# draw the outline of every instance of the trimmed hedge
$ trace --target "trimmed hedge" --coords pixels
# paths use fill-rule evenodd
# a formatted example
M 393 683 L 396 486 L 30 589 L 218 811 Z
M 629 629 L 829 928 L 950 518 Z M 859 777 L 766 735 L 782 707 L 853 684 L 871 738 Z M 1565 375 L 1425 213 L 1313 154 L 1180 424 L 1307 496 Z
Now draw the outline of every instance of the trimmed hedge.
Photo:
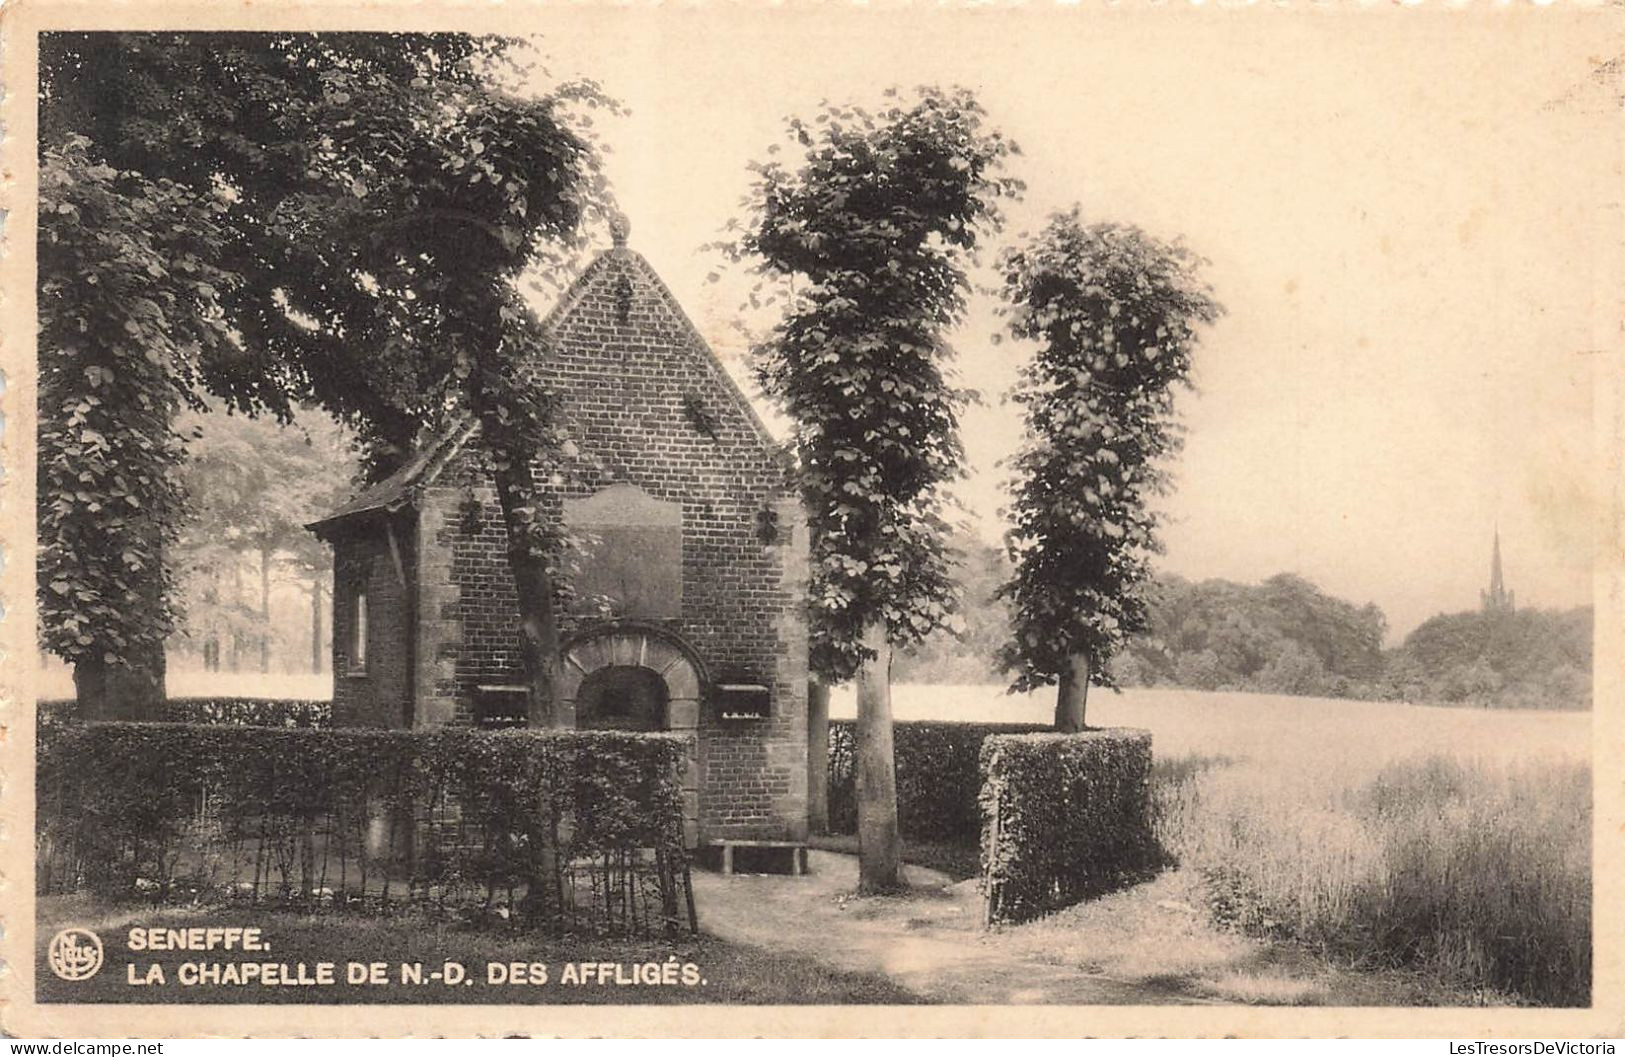
M 38 748 L 38 890 L 42 893 L 82 890 L 157 900 L 287 902 L 313 908 L 344 907 L 375 910 L 398 904 L 518 919 L 557 931 L 586 930 L 630 934 L 694 927 L 683 837 L 680 779 L 687 743 L 678 736 L 613 732 L 448 729 L 428 731 L 327 730 L 191 724 L 59 723 L 42 727 Z
M 981 785 L 980 756 L 984 740 L 992 734 L 1021 734 L 1041 732 L 1051 729 L 1041 725 L 916 721 L 895 723 L 894 737 L 900 829 L 905 836 L 923 840 L 958 841 L 973 846 L 982 827 L 978 798 Z M 839 720 L 830 722 L 828 784 L 830 828 L 833 833 L 856 833 L 855 721 Z
M 315 699 L 266 699 L 239 697 L 169 698 L 164 704 L 164 722 L 304 728 L 326 728 L 331 726 L 331 701 Z M 77 702 L 72 699 L 50 699 L 38 701 L 38 713 L 42 723 L 58 720 L 66 721 L 78 718 Z
M 989 923 L 1025 921 L 1148 876 L 1161 865 L 1162 856 L 1152 831 L 1151 794 L 1152 734 L 1143 730 L 1117 728 L 1079 733 L 988 737 L 980 752 L 985 780 L 981 793 L 983 882 Z

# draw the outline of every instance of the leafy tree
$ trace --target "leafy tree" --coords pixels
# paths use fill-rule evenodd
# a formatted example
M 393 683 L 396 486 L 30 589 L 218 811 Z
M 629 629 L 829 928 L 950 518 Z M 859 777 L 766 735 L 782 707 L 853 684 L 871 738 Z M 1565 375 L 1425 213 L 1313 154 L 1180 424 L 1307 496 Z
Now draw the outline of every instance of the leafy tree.
M 1503 679 L 1486 658 L 1478 657 L 1470 661 L 1457 664 L 1443 671 L 1440 678 L 1435 682 L 1435 692 L 1443 701 L 1455 703 L 1484 701 L 1494 695 L 1503 687 Z
M 1523 609 L 1512 611 L 1476 611 L 1435 615 L 1412 631 L 1388 662 L 1388 683 L 1394 694 L 1408 700 L 1439 700 L 1490 707 L 1555 708 L 1583 709 L 1591 706 L 1593 614 L 1589 607 L 1558 611 Z
M 512 285 L 523 269 L 571 250 L 583 215 L 603 193 L 592 142 L 568 128 L 560 111 L 573 101 L 598 102 L 590 86 L 569 86 L 539 98 L 514 91 L 522 70 L 514 41 L 453 34 L 90 34 L 54 34 L 41 41 L 41 165 L 61 169 L 68 188 L 99 172 L 136 200 L 95 233 L 104 244 L 140 246 L 155 239 L 190 239 L 176 254 L 185 290 L 129 303 L 172 305 L 171 313 L 131 321 L 95 289 L 74 252 L 41 258 L 44 357 L 52 358 L 70 333 L 135 338 L 150 365 L 153 413 L 139 442 L 154 451 L 168 444 L 172 411 L 207 390 L 240 411 L 288 416 L 297 400 L 310 400 L 356 427 L 375 475 L 391 470 L 422 435 L 465 413 L 478 417 L 507 523 L 535 712 L 545 721 L 556 642 L 546 553 L 554 540 L 538 512 L 537 475 L 556 439 L 546 390 L 520 377 L 521 365 L 543 336 Z M 96 608 L 81 622 L 71 580 L 62 605 L 41 608 L 46 626 L 73 630 L 46 643 L 78 666 L 87 658 L 139 670 L 126 641 L 132 632 Z M 80 541 L 62 538 L 46 507 L 94 522 L 87 490 L 41 476 L 42 584 L 80 557 Z M 139 592 L 154 604 L 128 609 L 124 624 L 139 624 L 141 642 L 162 642 L 169 585 L 143 554 Z M 151 511 L 153 557 L 174 530 L 176 511 L 157 475 L 142 474 L 137 501 Z M 164 197 L 191 211 L 156 233 L 141 227 Z M 41 238 L 69 246 L 71 213 L 43 214 Z M 70 370 L 52 396 L 75 408 L 86 392 L 83 371 Z M 42 460 L 55 465 L 65 457 L 54 433 L 42 435 Z
M 117 707 L 130 718 L 156 718 L 162 698 L 163 642 L 174 626 L 173 583 L 163 557 L 180 524 L 183 499 L 173 472 L 184 454 L 170 421 L 190 396 L 202 362 L 232 343 L 219 303 L 233 278 L 213 264 L 227 235 L 219 221 L 224 206 L 217 198 L 196 196 L 173 182 L 119 170 L 95 160 L 84 137 L 69 136 L 41 154 L 38 251 L 40 326 L 38 485 L 38 596 L 42 645 L 73 665 L 76 691 L 88 718 L 110 718 Z
M 1222 311 L 1196 273 L 1202 262 L 1179 244 L 1165 244 L 1128 225 L 1082 223 L 1077 209 L 1055 215 L 1030 244 L 1006 253 L 1001 262 L 1010 332 L 1039 344 L 1012 394 L 1026 417 L 1027 440 L 1014 458 L 1012 526 L 1006 540 L 1016 572 L 1003 591 L 1014 607 L 1013 637 L 1001 657 L 1005 667 L 1016 672 L 1014 690 L 1058 683 L 1055 725 L 1059 731 L 1083 730 L 1089 681 L 1110 682 L 1109 658 L 1146 625 L 1145 587 L 1151 576 L 1150 557 L 1160 549 L 1150 499 L 1167 485 L 1162 463 L 1179 445 L 1173 417 L 1173 389 L 1187 381 L 1199 325 L 1213 323 Z
M 1382 671 L 1382 640 L 1386 632 L 1386 619 L 1375 605 L 1359 607 L 1327 595 L 1313 584 L 1296 575 L 1284 573 L 1269 578 L 1261 586 L 1262 602 L 1274 616 L 1277 627 L 1303 643 L 1316 655 L 1326 670 L 1361 680 L 1376 679 Z
M 1257 614 L 1240 605 L 1219 613 L 1216 624 L 1207 631 L 1207 646 L 1215 655 L 1216 670 L 1250 677 L 1267 668 L 1278 652 L 1276 646 L 1279 636 L 1267 620 L 1259 620 Z
M 953 573 L 956 589 L 962 601 L 961 619 L 956 627 L 941 627 L 917 643 L 898 651 L 893 662 L 893 677 L 899 682 L 953 683 L 977 684 L 993 681 L 998 677 L 997 656 L 1009 632 L 1008 604 L 997 594 L 1012 570 L 1003 548 L 986 542 L 962 529 L 956 529 L 949 538 L 948 552 L 956 556 Z
M 1329 696 L 1370 696 L 1377 693 L 1386 661 L 1381 646 L 1386 629 L 1385 617 L 1375 605 L 1358 606 L 1330 595 L 1296 574 L 1279 574 L 1255 586 L 1214 579 L 1194 583 L 1177 576 L 1162 576 L 1147 590 L 1147 629 L 1127 642 L 1126 653 L 1135 659 L 1133 670 L 1141 684 L 1165 683 L 1203 689 L 1247 690 Z
M 1257 681 L 1260 688 L 1269 692 L 1294 695 L 1314 695 L 1321 692 L 1325 684 L 1325 668 L 1319 656 L 1296 641 L 1288 640 L 1281 652 L 1271 658 L 1258 673 Z
M 1182 654 L 1176 663 L 1174 674 L 1175 680 L 1179 686 L 1199 690 L 1216 690 L 1222 688 L 1224 675 L 1218 655 L 1209 648 L 1196 652 Z
M 788 415 L 811 532 L 810 645 L 814 669 L 832 681 L 857 677 L 860 887 L 869 892 L 898 886 L 900 859 L 889 690 L 891 647 L 918 640 L 948 622 L 955 601 L 945 544 L 942 485 L 963 473 L 957 416 L 967 397 L 945 374 L 951 354 L 945 335 L 964 310 L 966 258 L 1000 222 L 997 200 L 1017 193 L 1020 185 L 1000 172 L 1012 144 L 984 125 L 984 113 L 970 92 L 922 88 L 910 102 L 896 99 L 878 111 L 826 104 L 812 121 L 789 120 L 789 140 L 802 155 L 794 169 L 773 160 L 759 166 L 747 205 L 750 218 L 732 253 L 754 259 L 761 274 L 795 281 L 795 303 L 754 355 L 758 382 Z
M 292 577 L 305 586 L 311 597 L 313 669 L 320 672 L 321 602 L 332 567 L 328 549 L 303 527 L 334 508 L 353 491 L 357 467 L 351 439 L 332 419 L 319 411 L 307 411 L 289 425 L 227 413 L 200 415 L 180 425 L 193 436 L 181 475 L 191 514 L 173 551 L 190 586 L 185 597 L 188 630 L 201 637 L 206 666 L 218 668 L 222 637 L 232 644 L 231 668 L 238 668 L 238 652 L 243 642 L 258 639 L 260 671 L 270 670 L 270 595 L 273 578 Z M 250 605 L 242 590 L 241 573 L 246 562 L 258 577 L 258 605 Z M 226 579 L 232 589 L 221 590 Z

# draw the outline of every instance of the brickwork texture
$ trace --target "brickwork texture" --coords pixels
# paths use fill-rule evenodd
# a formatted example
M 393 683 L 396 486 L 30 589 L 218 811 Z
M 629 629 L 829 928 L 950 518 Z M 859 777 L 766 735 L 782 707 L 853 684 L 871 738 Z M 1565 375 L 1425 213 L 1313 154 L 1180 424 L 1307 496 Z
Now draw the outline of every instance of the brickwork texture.
M 537 380 L 557 392 L 576 449 L 553 479 L 548 499 L 550 517 L 563 518 L 565 503 L 632 486 L 656 502 L 681 508 L 680 602 L 656 616 L 617 609 L 612 598 L 574 596 L 567 586 L 585 551 L 571 548 L 556 556 L 562 630 L 569 643 L 605 646 L 574 653 L 592 663 L 621 663 L 638 638 L 627 629 L 648 628 L 681 645 L 702 680 L 696 727 L 688 704 L 673 726 L 696 735 L 694 828 L 699 839 L 803 839 L 806 834 L 806 531 L 779 452 L 744 398 L 652 268 L 636 253 L 619 244 L 593 261 L 548 320 L 551 342 L 531 364 Z M 396 541 L 392 551 L 380 515 L 333 534 L 340 588 L 334 605 L 336 723 L 431 726 L 473 722 L 481 686 L 522 684 L 517 645 L 517 611 L 501 514 L 474 436 L 414 486 L 410 505 L 394 518 Z M 721 720 L 711 698 L 717 682 L 758 683 L 770 688 L 770 716 L 761 720 Z M 355 596 L 343 586 L 366 584 L 370 648 L 366 671 L 346 675 Z

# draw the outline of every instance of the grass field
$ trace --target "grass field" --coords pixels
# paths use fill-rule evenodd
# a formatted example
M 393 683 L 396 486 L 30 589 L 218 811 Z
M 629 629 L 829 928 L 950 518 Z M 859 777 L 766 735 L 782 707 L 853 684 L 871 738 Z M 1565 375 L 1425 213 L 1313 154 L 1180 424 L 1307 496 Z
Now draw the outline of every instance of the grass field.
M 1357 963 L 1422 969 L 1455 986 L 1479 988 L 1549 1005 L 1589 1005 L 1591 962 L 1590 917 L 1590 770 L 1578 762 L 1487 763 L 1434 754 L 1384 765 L 1373 775 L 1355 769 L 1305 766 L 1290 770 L 1238 763 L 1181 767 L 1181 757 L 1161 765 L 1157 791 L 1162 841 L 1182 863 L 1202 871 L 1218 916 L 1249 932 L 1298 940 Z
M 1159 836 L 1180 863 L 1204 877 L 1216 916 L 1248 932 L 1301 943 L 1345 963 L 1425 972 L 1447 987 L 1481 991 L 1487 999 L 1562 1005 L 1589 1004 L 1591 883 L 1590 714 L 1447 709 L 1386 703 L 1178 691 L 1132 690 L 1091 695 L 1090 724 L 1141 726 L 1154 732 Z M 899 686 L 893 692 L 898 719 L 1045 721 L 1050 695 L 1006 697 L 999 688 Z M 850 697 L 836 697 L 831 713 L 850 716 Z

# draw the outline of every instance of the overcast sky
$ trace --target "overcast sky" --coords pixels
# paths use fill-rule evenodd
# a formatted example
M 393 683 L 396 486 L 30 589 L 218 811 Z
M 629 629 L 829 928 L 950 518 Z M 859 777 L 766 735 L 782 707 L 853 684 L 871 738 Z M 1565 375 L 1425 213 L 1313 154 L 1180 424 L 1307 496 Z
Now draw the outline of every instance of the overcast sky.
M 1209 333 L 1195 362 L 1198 391 L 1181 401 L 1189 437 L 1168 509 L 1166 569 L 1194 578 L 1256 579 L 1294 570 L 1344 598 L 1381 605 L 1398 635 L 1436 611 L 1474 608 L 1487 581 L 1491 532 L 1500 523 L 1508 582 L 1522 605 L 1569 606 L 1590 600 L 1593 372 L 1610 365 L 1605 276 L 1613 273 L 1620 215 L 1598 193 L 1618 156 L 1618 114 L 1589 74 L 1607 55 L 1599 25 L 1555 11 L 1278 17 L 1275 12 L 1199 16 L 1113 12 L 878 12 L 843 8 L 751 14 L 666 7 L 553 11 L 541 28 L 553 76 L 592 76 L 632 111 L 601 122 L 617 197 L 632 221 L 631 245 L 651 261 L 740 378 L 743 343 L 732 331 L 743 282 L 705 280 L 721 261 L 700 247 L 719 235 L 786 114 L 810 112 L 820 100 L 869 100 L 888 84 L 959 83 L 977 90 L 995 123 L 1020 143 L 1028 199 L 1011 214 L 1010 236 L 1075 201 L 1090 219 L 1134 222 L 1163 237 L 1181 236 L 1212 263 L 1208 276 L 1229 315 Z M 997 399 L 1024 350 L 987 341 L 996 321 L 979 305 L 956 338 L 964 380 L 992 397 L 963 423 L 974 477 L 962 491 L 990 540 L 1001 532 L 998 460 L 1015 447 L 1020 423 Z

